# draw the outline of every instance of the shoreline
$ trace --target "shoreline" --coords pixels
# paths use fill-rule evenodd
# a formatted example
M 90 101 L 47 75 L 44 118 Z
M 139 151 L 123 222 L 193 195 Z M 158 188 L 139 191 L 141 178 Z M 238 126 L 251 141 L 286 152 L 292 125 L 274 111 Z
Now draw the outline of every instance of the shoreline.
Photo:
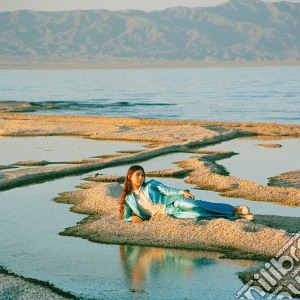
M 6 269 L 0 266 L 0 278 L 1 286 L 0 295 L 0 299 L 17 299 L 44 300 L 51 299 L 55 300 L 74 299 L 80 299 L 70 293 L 63 291 L 57 288 L 53 285 L 48 282 L 30 278 L 27 278 L 9 271 Z
M 120 69 L 158 69 L 203 68 L 224 68 L 273 67 L 285 67 L 300 66 L 300 60 L 274 61 L 207 61 L 175 60 L 174 61 L 168 60 L 144 60 L 134 59 L 134 60 L 118 58 L 109 60 L 98 61 L 62 60 L 50 60 L 34 59 L 24 60 L 17 58 L 11 61 L 0 57 L 0 70 L 48 70 L 73 69 L 90 70 L 113 69 L 111 70 Z

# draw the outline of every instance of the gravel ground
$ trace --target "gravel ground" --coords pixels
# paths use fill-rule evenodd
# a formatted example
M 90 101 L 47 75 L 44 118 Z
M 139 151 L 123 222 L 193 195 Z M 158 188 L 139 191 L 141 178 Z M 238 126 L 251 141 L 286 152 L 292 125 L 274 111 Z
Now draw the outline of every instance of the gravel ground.
M 47 288 L 35 283 L 29 282 L 28 280 L 12 275 L 0 274 L 0 300 L 45 300 L 77 299 L 74 297 L 67 297 L 61 296 Z

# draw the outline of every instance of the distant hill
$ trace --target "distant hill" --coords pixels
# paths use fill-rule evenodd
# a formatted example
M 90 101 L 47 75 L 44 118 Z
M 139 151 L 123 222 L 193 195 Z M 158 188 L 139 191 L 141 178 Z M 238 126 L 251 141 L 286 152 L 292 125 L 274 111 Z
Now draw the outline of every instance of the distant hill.
M 184 59 L 197 60 L 237 61 L 268 60 L 300 60 L 300 4 L 286 2 L 268 3 L 257 0 L 231 0 L 225 4 L 215 7 L 203 8 L 191 8 L 179 7 L 149 12 L 129 10 L 116 12 L 103 10 L 52 12 L 17 11 L 0 13 L 0 57 L 38 57 L 50 59 L 62 59 L 67 58 L 96 60 L 106 56 L 128 58 L 180 60 Z

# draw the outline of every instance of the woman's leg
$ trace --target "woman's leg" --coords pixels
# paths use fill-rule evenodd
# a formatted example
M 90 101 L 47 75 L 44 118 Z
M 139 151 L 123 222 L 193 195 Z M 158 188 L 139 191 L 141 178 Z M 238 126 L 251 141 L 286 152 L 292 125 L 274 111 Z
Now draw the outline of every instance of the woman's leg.
M 234 219 L 236 218 L 234 212 L 234 206 L 228 204 L 220 203 L 214 203 L 206 201 L 199 200 L 195 200 L 187 198 L 182 197 L 166 207 L 165 213 L 175 218 L 186 219 L 193 219 L 197 220 L 202 219 L 208 219 L 221 218 Z

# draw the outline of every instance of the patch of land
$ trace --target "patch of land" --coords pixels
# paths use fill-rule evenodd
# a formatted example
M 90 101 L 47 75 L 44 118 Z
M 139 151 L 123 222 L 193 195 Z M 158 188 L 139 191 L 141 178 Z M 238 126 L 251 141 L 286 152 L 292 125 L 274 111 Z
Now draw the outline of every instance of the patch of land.
M 269 181 L 269 185 L 272 186 L 290 187 L 294 187 L 295 188 L 300 189 L 300 170 L 294 170 L 292 171 L 286 172 L 281 174 L 277 176 L 271 177 Z
M 119 244 L 130 244 L 137 245 L 200 250 L 208 250 L 225 252 L 230 252 L 234 249 L 239 258 L 245 258 L 270 257 L 279 250 L 281 246 L 289 240 L 286 230 L 272 228 L 262 224 L 266 223 L 270 226 L 281 222 L 281 227 L 294 232 L 296 225 L 294 224 L 299 224 L 300 218 L 286 218 L 285 223 L 281 218 L 266 216 L 259 216 L 258 221 L 254 223 L 242 220 L 231 221 L 223 219 L 217 219 L 209 221 L 205 220 L 197 222 L 186 220 L 176 220 L 164 215 L 158 216 L 151 219 L 140 224 L 135 224 L 118 219 L 118 201 L 121 191 L 121 186 L 118 182 L 92 182 L 81 185 L 82 190 L 62 193 L 60 196 L 54 199 L 57 202 L 71 204 L 74 206 L 70 209 L 74 212 L 86 214 L 91 216 L 75 226 L 65 230 L 62 234 L 83 237 L 95 242 Z M 106 177 L 103 181 L 107 181 Z M 119 179 L 115 177 L 115 181 Z
M 75 299 L 79 299 L 72 294 L 60 290 L 47 282 L 45 282 L 29 278 L 25 278 L 16 274 L 12 273 L 1 267 L 0 268 L 0 299 L 11 300 L 19 299 L 28 300 L 52 300 Z
M 140 59 L 136 58 L 132 59 L 112 58 L 106 57 L 102 60 L 71 60 L 65 59 L 61 60 L 57 59 L 45 59 L 44 57 L 41 59 L 28 57 L 25 59 L 14 57 L 3 57 L 0 61 L 0 69 L 9 70 L 34 70 L 77 69 L 145 69 L 178 68 L 216 68 L 237 67 L 235 68 L 244 67 L 269 67 L 292 66 L 299 66 L 300 64 L 299 60 L 263 61 L 219 61 L 215 60 L 207 61 L 185 60 L 161 60 L 157 59 L 153 60 Z
M 280 144 L 258 144 L 258 146 L 269 148 L 279 148 L 283 146 Z

